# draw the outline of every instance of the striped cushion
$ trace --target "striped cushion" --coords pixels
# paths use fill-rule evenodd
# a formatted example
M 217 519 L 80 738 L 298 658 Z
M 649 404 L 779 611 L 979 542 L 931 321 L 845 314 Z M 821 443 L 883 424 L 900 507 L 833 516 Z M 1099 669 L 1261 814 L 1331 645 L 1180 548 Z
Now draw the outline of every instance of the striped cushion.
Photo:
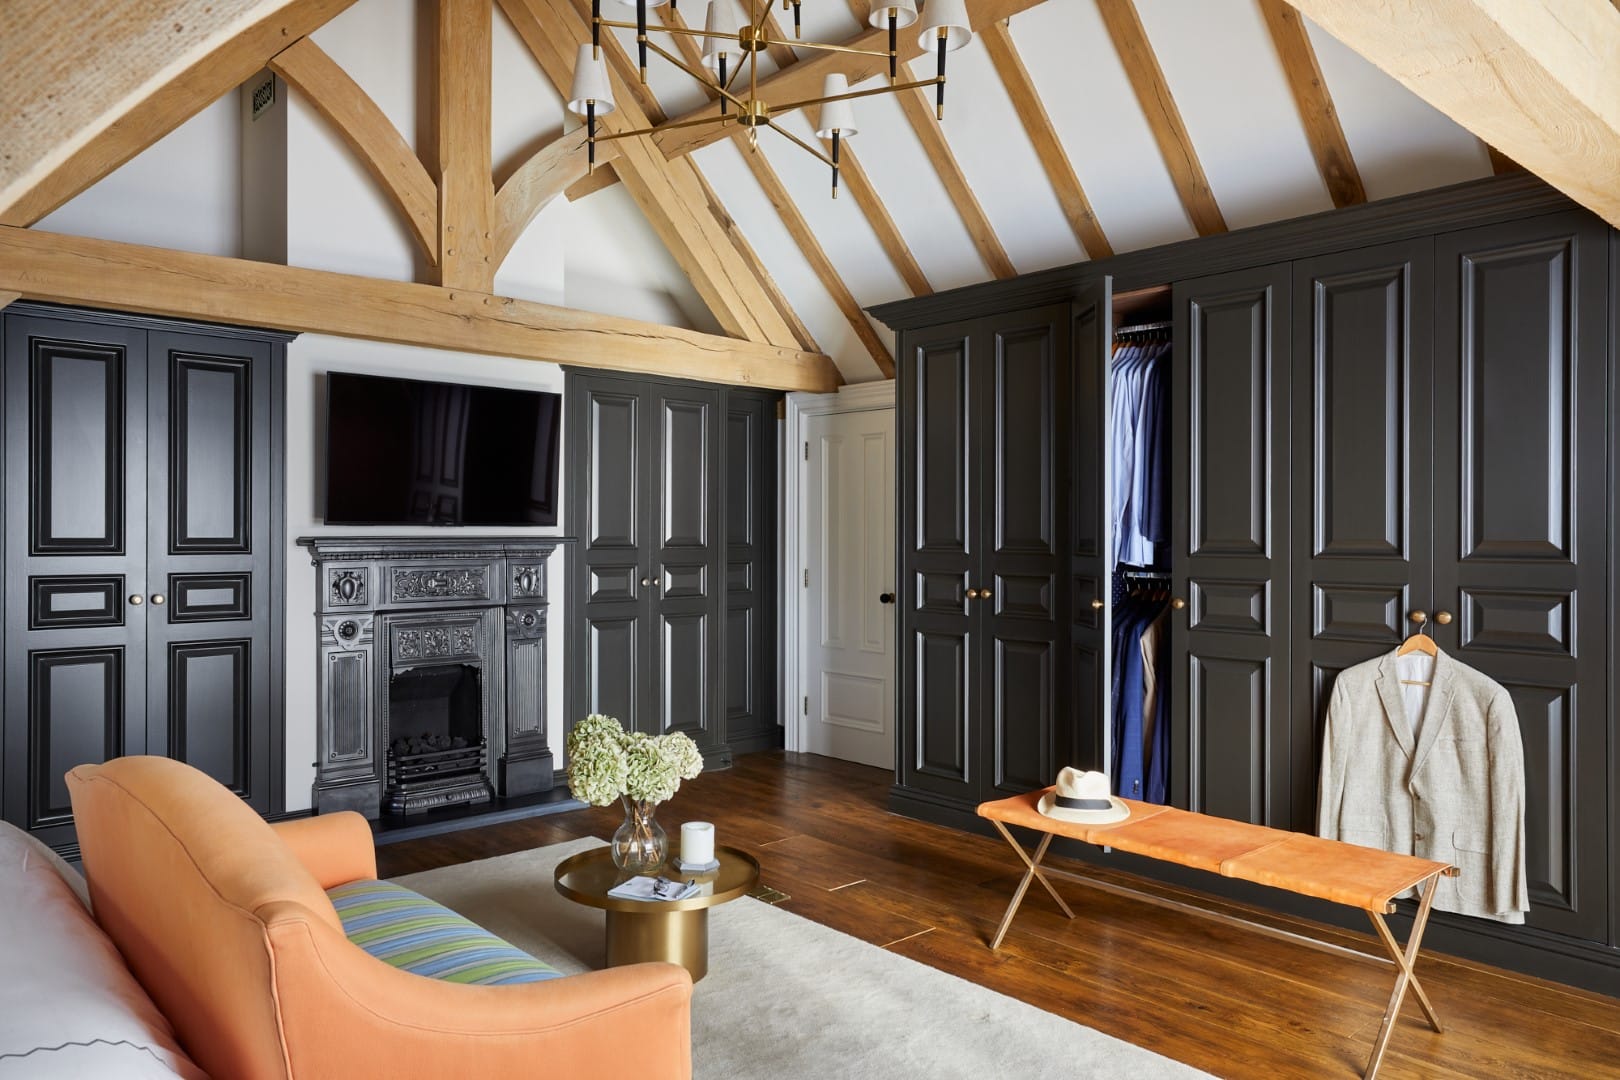
M 390 965 L 415 974 L 466 984 L 499 985 L 535 982 L 560 977 L 560 973 L 457 914 L 412 891 L 386 881 L 367 880 L 335 887 L 327 891 L 349 940 Z

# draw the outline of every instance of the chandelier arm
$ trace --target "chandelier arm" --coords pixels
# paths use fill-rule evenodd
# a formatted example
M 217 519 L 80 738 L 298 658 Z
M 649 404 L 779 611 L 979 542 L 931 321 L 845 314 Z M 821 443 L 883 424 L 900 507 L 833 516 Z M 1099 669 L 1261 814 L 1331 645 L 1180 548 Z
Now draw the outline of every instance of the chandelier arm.
M 754 36 L 757 38 L 765 38 L 765 25 L 771 14 L 773 4 L 771 0 L 766 0 L 757 21 L 754 25 Z
M 844 45 L 803 40 L 779 40 L 771 38 L 765 38 L 766 43 L 806 49 L 846 53 L 887 59 L 891 55 L 887 50 L 858 48 Z
M 833 161 L 827 154 L 815 146 L 798 137 L 773 121 L 766 125 L 803 149 L 807 151 L 829 166 L 833 166 Z
M 692 68 L 681 58 L 671 53 L 650 39 L 647 43 L 648 48 L 671 63 L 690 77 L 705 85 L 715 89 L 730 102 L 742 108 L 747 106 L 746 102 L 711 82 L 705 74 Z M 666 126 L 673 127 L 678 125 L 671 124 Z
M 713 38 L 736 40 L 737 34 L 731 33 L 711 32 L 690 27 L 671 25 L 667 23 L 654 27 L 649 27 L 649 32 L 659 32 L 690 37 Z M 637 24 L 628 22 L 601 19 L 599 25 L 633 30 L 637 28 Z
M 784 113 L 814 105 L 892 93 L 942 84 L 943 79 L 936 77 L 854 91 L 842 94 L 811 98 L 771 106 L 774 113 Z

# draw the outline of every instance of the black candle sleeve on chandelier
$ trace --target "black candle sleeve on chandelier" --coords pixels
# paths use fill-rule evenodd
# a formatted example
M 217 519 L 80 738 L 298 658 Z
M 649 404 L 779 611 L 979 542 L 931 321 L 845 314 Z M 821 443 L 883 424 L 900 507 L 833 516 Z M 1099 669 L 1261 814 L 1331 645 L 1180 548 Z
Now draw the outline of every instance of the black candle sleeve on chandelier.
M 600 47 L 600 0 L 592 0 L 592 34 L 593 56 Z
M 718 56 L 718 75 L 717 86 L 723 89 L 727 83 L 727 54 L 722 52 Z M 729 98 L 723 92 L 719 99 L 719 107 L 720 115 L 725 116 L 728 112 Z
M 942 121 L 945 93 L 945 77 L 948 40 L 943 30 L 938 40 L 937 65 L 938 82 L 936 86 L 936 118 Z
M 588 172 L 593 172 L 596 154 L 595 147 L 596 129 L 597 121 L 595 100 L 587 100 L 588 158 Z
M 840 129 L 835 128 L 832 133 L 831 142 L 832 182 L 832 197 L 837 199 L 839 182 L 840 144 Z
M 892 84 L 897 78 L 898 70 L 897 36 L 898 29 L 896 9 L 890 8 L 888 20 L 889 71 Z
M 637 0 L 637 36 L 640 82 L 645 85 L 647 81 L 647 21 L 646 0 Z
M 798 0 L 794 0 L 792 6 L 793 10 L 794 32 L 795 39 L 802 39 L 802 34 L 801 17 L 802 19 L 801 5 Z

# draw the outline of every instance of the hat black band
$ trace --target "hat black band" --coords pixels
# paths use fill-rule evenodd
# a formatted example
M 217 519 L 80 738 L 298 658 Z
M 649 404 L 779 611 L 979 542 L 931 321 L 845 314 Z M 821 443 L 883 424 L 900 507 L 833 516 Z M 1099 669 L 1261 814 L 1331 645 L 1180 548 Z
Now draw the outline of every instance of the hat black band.
M 1075 810 L 1106 810 L 1111 808 L 1112 804 L 1110 799 L 1080 798 L 1074 798 L 1058 795 L 1054 797 L 1056 805 L 1063 808 Z

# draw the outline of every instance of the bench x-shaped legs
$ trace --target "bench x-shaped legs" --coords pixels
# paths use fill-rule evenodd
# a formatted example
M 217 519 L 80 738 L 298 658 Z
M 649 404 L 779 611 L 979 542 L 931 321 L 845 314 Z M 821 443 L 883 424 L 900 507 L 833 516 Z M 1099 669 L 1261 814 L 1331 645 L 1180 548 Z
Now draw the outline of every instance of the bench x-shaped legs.
M 1039 867 L 1055 834 L 1043 833 L 1032 859 L 1002 823 L 993 819 L 992 823 L 1017 853 L 1026 866 L 1026 873 L 1015 891 L 1007 910 L 990 946 L 993 951 L 999 947 L 1032 880 L 1038 879 L 1067 917 L 1073 920 L 1074 914 Z
M 1400 946 L 1381 913 L 1368 912 L 1370 918 L 1398 970 L 1395 985 L 1364 1075 L 1364 1080 L 1371 1080 L 1376 1074 L 1401 1009 L 1407 989 L 1412 990 L 1433 1029 L 1442 1033 L 1443 1028 L 1414 971 L 1414 966 L 1440 875 L 1437 873 L 1429 879 L 1422 892 L 1418 910 L 1404 951 Z

